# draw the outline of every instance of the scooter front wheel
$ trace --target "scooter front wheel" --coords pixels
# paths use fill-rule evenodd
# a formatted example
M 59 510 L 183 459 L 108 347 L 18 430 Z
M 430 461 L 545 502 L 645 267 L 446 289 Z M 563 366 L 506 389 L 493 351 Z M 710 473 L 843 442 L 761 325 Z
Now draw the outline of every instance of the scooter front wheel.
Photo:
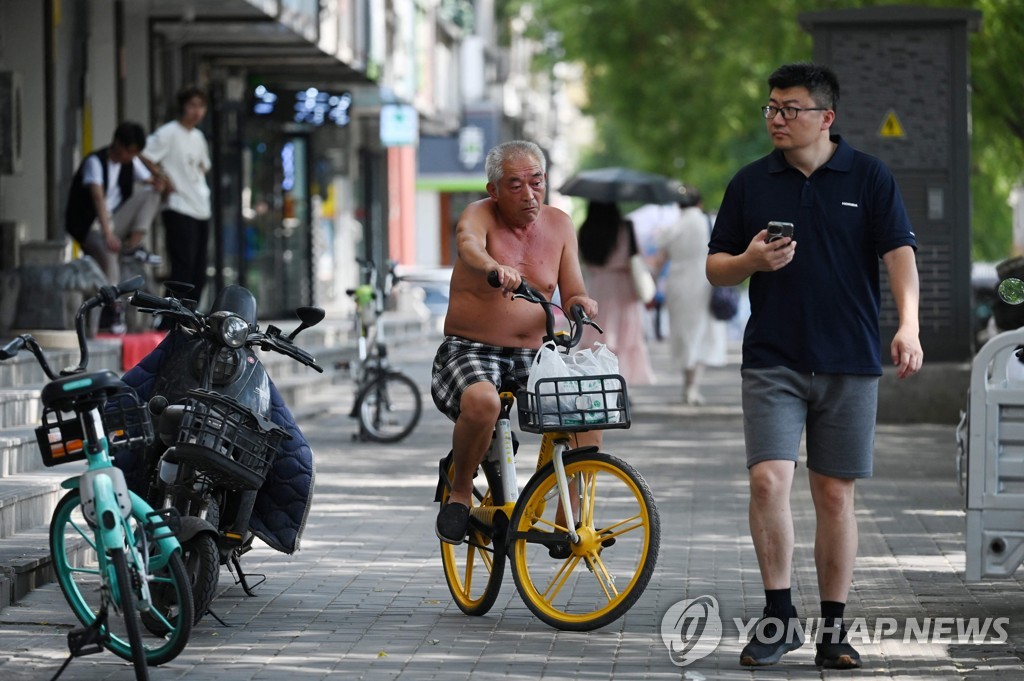
M 195 622 L 198 623 L 207 612 L 215 596 L 219 579 L 220 565 L 219 549 L 215 538 L 210 532 L 202 532 L 182 542 L 182 550 L 185 567 L 191 582 L 194 601 Z

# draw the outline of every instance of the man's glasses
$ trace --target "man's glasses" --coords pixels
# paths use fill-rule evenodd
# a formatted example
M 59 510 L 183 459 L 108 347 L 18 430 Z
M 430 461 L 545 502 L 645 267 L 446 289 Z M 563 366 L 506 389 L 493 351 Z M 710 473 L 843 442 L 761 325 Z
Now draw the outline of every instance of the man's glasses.
M 764 118 L 770 120 L 780 113 L 785 120 L 792 120 L 796 118 L 800 112 L 809 111 L 823 111 L 828 110 L 828 107 L 800 108 L 789 106 L 779 108 L 769 105 L 761 107 Z

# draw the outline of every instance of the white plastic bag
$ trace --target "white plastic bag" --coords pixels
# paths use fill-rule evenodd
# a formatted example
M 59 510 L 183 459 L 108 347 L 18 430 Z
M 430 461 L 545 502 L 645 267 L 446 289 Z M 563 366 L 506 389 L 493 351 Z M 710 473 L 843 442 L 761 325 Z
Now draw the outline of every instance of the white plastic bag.
M 570 357 L 558 351 L 552 343 L 546 343 L 538 351 L 528 376 L 527 389 L 531 394 L 537 395 L 538 404 L 536 406 L 539 412 L 544 414 L 542 422 L 546 425 L 558 425 L 560 422 L 558 414 L 575 410 L 575 398 L 571 393 L 578 393 L 579 383 L 574 380 L 556 383 L 545 383 L 540 386 L 540 393 L 538 394 L 537 382 L 542 379 L 551 379 L 565 377 L 573 377 L 578 375 Z M 561 397 L 555 397 L 556 390 Z M 542 395 L 553 395 L 546 398 Z
M 580 377 L 612 374 L 618 375 L 618 359 L 604 344 L 595 343 L 595 349 L 588 348 L 569 356 L 557 351 L 552 343 L 547 343 L 539 350 L 528 377 L 527 388 L 530 393 L 537 395 L 538 403 L 537 408 L 543 414 L 542 421 L 543 425 L 578 425 L 582 423 L 617 423 L 620 418 L 620 411 L 606 411 L 619 409 L 619 397 L 622 388 L 621 379 L 581 380 Z M 542 379 L 554 379 L 564 377 L 574 378 L 569 381 L 546 382 L 541 385 L 538 394 L 537 382 Z
M 619 408 L 619 399 L 622 387 L 620 378 L 619 379 L 580 380 L 581 395 L 577 400 L 577 407 L 584 410 L 584 423 L 618 423 L 620 418 Z M 581 351 L 572 356 L 576 368 L 581 376 L 618 375 L 619 369 L 617 357 L 605 344 L 595 343 L 594 349 L 588 348 Z

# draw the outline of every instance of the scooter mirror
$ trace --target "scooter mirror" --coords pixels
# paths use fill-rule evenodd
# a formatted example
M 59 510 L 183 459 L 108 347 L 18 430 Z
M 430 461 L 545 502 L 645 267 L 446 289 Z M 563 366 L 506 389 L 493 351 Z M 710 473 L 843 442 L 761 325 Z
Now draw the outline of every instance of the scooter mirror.
M 149 411 L 152 416 L 160 416 L 169 405 L 168 399 L 162 395 L 155 395 L 148 402 L 148 407 Z
M 300 332 L 307 328 L 314 326 L 323 320 L 326 314 L 324 309 L 318 307 L 306 306 L 296 308 L 295 313 L 302 323 L 287 338 L 292 341 Z
M 1024 281 L 1014 277 L 1010 277 L 1000 282 L 998 286 L 997 291 L 1000 299 L 1004 302 L 1011 305 L 1019 305 L 1024 303 Z

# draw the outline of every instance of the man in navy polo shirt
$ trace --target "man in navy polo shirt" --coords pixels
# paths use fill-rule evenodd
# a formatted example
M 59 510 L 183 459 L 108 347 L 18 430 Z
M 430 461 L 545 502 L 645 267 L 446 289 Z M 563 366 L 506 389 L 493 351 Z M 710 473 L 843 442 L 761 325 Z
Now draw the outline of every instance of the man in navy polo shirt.
M 814 552 L 821 603 L 822 627 L 817 638 L 815 665 L 828 668 L 860 667 L 860 656 L 847 639 L 843 619 L 857 547 L 854 480 L 871 476 L 878 379 L 882 372 L 879 342 L 879 260 L 885 263 L 900 322 L 889 351 L 901 379 L 917 373 L 923 362 L 918 323 L 919 287 L 915 256 L 916 240 L 892 173 L 877 159 L 853 149 L 839 135 L 830 135 L 839 99 L 839 82 L 831 69 L 809 63 L 782 65 L 768 78 L 769 100 L 762 110 L 775 151 L 738 171 L 727 188 L 708 248 L 707 275 L 712 285 L 733 286 L 750 277 L 751 314 L 744 335 L 741 372 L 745 437 L 750 486 L 749 524 L 766 595 L 763 617 L 741 654 L 742 666 L 771 665 L 804 643 L 790 591 L 794 530 L 789 502 L 802 433 L 806 427 L 807 470 L 817 521 Z M 768 222 L 793 223 L 793 236 L 768 241 Z

